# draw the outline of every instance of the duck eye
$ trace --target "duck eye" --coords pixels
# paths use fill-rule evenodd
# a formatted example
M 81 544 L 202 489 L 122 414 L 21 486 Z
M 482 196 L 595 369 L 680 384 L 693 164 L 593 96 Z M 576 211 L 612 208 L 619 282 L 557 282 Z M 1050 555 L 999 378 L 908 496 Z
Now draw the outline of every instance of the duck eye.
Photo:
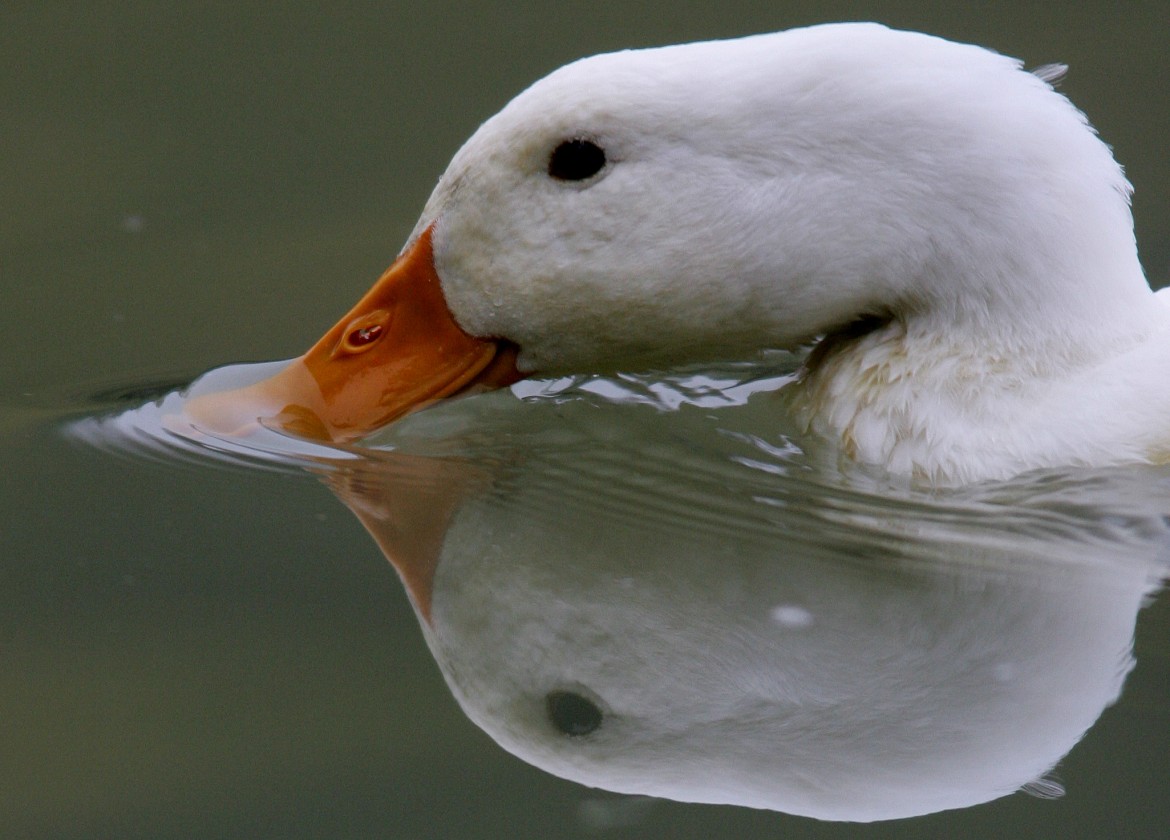
M 572 139 L 560 143 L 553 151 L 549 159 L 548 174 L 555 179 L 567 181 L 580 181 L 588 179 L 599 172 L 606 165 L 606 156 L 604 150 L 594 142 L 584 139 Z
M 554 727 L 562 733 L 571 737 L 577 737 L 590 734 L 601 725 L 603 717 L 601 710 L 591 701 L 581 695 L 565 691 L 557 691 L 549 694 L 546 698 L 547 713 Z

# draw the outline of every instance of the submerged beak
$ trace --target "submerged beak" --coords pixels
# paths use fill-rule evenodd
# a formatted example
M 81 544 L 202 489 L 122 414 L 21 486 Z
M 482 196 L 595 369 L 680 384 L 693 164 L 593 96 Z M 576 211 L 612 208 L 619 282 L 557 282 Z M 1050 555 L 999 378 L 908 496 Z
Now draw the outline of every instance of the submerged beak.
M 461 330 L 448 308 L 433 262 L 432 229 L 428 227 L 358 303 L 305 354 L 269 379 L 241 389 L 202 396 L 188 401 L 187 412 L 198 426 L 236 435 L 258 422 L 278 426 L 298 435 L 326 440 L 347 441 L 359 438 L 395 419 L 441 399 L 477 389 L 487 390 L 506 386 L 524 377 L 515 367 L 516 347 L 505 341 L 473 337 Z

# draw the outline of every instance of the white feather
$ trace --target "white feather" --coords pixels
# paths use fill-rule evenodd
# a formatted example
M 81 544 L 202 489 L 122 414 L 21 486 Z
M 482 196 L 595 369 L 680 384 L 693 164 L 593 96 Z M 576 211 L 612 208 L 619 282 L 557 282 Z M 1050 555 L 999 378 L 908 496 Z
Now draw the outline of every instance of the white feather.
M 869 316 L 887 320 L 885 327 L 817 355 L 791 397 L 806 426 L 862 461 L 948 483 L 1001 478 L 1036 467 L 1163 460 L 1170 447 L 1170 312 L 1153 297 L 1138 262 L 1124 174 L 1080 112 L 1051 86 L 1056 70 L 1023 71 L 1020 63 L 987 50 L 869 24 L 838 24 L 746 38 L 597 56 L 568 65 L 532 86 L 481 127 L 457 154 L 424 211 L 418 230 L 434 223 L 436 263 L 451 310 L 469 333 L 510 338 L 522 347 L 521 365 L 543 373 L 604 370 L 742 356 L 767 347 L 790 347 Z M 585 183 L 557 181 L 546 172 L 552 148 L 572 137 L 590 137 L 607 151 L 607 168 Z

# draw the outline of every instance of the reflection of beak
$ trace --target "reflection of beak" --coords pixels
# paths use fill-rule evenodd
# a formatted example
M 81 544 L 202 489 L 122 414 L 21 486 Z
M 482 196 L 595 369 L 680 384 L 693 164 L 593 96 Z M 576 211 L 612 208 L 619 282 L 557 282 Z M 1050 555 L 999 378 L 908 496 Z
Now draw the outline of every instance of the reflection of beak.
M 186 408 L 196 425 L 234 434 L 258 421 L 268 421 L 302 436 L 341 441 L 356 439 L 403 415 L 441 399 L 477 388 L 489 389 L 507 386 L 524 377 L 515 367 L 516 347 L 506 341 L 472 337 L 459 328 L 446 303 L 433 261 L 432 228 L 427 228 L 350 311 L 304 355 L 269 379 L 241 389 L 191 399 Z
M 463 502 L 489 488 L 492 476 L 483 469 L 458 460 L 410 455 L 399 452 L 377 452 L 375 457 L 337 462 L 321 478 L 361 521 L 398 573 L 420 617 L 430 624 L 434 579 L 447 530 L 456 511 Z

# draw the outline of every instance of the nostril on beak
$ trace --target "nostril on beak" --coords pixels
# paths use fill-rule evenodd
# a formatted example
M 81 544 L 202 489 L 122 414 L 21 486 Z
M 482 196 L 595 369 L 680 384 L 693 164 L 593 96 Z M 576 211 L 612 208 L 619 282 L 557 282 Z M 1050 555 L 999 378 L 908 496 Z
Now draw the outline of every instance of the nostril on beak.
M 348 354 L 357 354 L 369 349 L 386 334 L 390 313 L 384 310 L 376 310 L 354 320 L 347 328 L 338 350 Z

